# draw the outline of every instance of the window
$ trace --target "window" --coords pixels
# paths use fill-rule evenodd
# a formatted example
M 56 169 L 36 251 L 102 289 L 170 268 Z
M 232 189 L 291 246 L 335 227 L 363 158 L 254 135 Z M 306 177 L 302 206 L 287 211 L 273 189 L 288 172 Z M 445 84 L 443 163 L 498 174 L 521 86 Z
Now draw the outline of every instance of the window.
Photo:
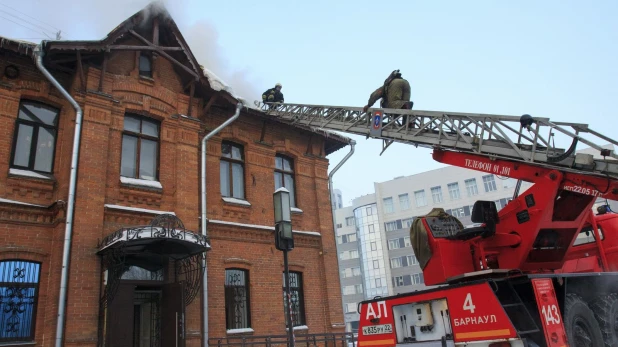
M 346 226 L 353 226 L 355 225 L 355 221 L 354 217 L 346 217 Z
M 231 197 L 241 199 L 245 199 L 244 188 L 244 155 L 242 146 L 231 142 L 222 142 L 222 156 L 220 162 L 220 173 L 221 195 L 224 197 Z
M 358 332 L 359 322 L 360 321 L 354 321 L 347 323 L 347 331 L 350 332 L 356 333 Z
M 157 181 L 158 177 L 159 138 L 160 128 L 159 122 L 145 117 L 133 114 L 126 114 L 124 118 L 124 127 L 122 145 L 121 176 L 125 177 Z
M 405 194 L 399 195 L 399 200 L 400 208 L 401 210 L 405 210 L 409 209 L 409 198 L 407 193 Z
M 345 306 L 346 312 L 344 313 L 356 313 L 357 309 L 357 303 L 346 303 Z
M 274 175 L 275 183 L 275 190 L 281 187 L 285 187 L 290 193 L 290 203 L 291 207 L 296 207 L 294 178 L 293 161 L 292 159 L 282 155 L 276 155 L 275 160 L 275 171 Z
M 372 207 L 370 206 L 366 208 L 366 212 L 367 216 L 371 216 L 373 213 Z
M 371 225 L 368 225 L 368 231 L 369 233 L 373 233 L 375 232 L 375 228 L 373 224 L 369 224 Z
M 250 317 L 249 280 L 249 275 L 247 270 L 237 269 L 225 269 L 225 295 L 226 317 L 226 329 L 237 329 L 250 328 L 251 326 Z
M 342 228 L 342 224 L 340 223 L 339 222 L 336 226 L 337 229 Z
M 18 169 L 30 170 L 45 173 L 52 173 L 55 154 L 55 148 L 57 132 L 59 110 L 37 102 L 23 100 L 20 105 L 14 133 L 11 163 L 11 167 Z
M 405 276 L 395 276 L 397 277 L 393 277 L 393 284 L 395 287 L 399 287 L 404 285 L 403 281 L 404 283 L 403 277 Z
M 355 289 L 353 285 L 348 285 L 350 286 L 345 286 L 343 287 L 343 291 L 344 295 L 351 295 L 355 294 Z
M 359 258 L 358 251 L 356 250 L 352 250 L 348 252 L 350 252 L 350 259 L 354 259 Z
M 376 277 L 375 282 L 376 287 L 381 287 L 382 285 L 381 278 L 377 278 Z
M 426 200 L 425 199 L 425 191 L 423 190 L 419 190 L 421 191 L 417 191 L 413 194 L 415 195 L 416 206 L 419 207 L 426 206 L 427 204 Z
M 484 187 L 486 192 L 489 192 L 497 190 L 496 184 L 493 175 L 487 175 L 482 177 L 484 185 Z
M 353 250 L 349 251 L 344 251 L 340 253 L 340 259 L 343 260 L 355 259 L 359 257 L 358 255 L 358 251 L 356 250 Z
M 140 76 L 145 77 L 152 78 L 152 55 L 146 52 L 140 52 L 139 61 L 139 74 Z
M 379 269 L 379 261 L 377 260 L 373 260 L 373 268 L 375 269 Z
M 455 183 L 450 183 L 446 186 L 448 186 L 449 194 L 451 200 L 456 200 L 460 199 L 460 193 L 459 189 L 458 182 L 453 182 Z
M 441 186 L 436 186 L 438 187 L 432 187 L 431 190 L 433 201 L 435 203 L 441 203 L 442 201 L 442 197 Z
M 363 289 L 361 284 L 358 284 L 354 285 L 354 287 L 356 294 L 361 294 L 363 293 Z
M 394 208 L 393 201 L 392 197 L 387 198 L 383 199 L 384 209 L 385 213 L 392 213 L 394 212 Z
M 418 263 L 418 262 L 417 258 L 413 255 L 409 256 L 407 256 L 407 261 L 409 265 L 417 265 Z
M 290 271 L 289 273 L 289 277 L 291 301 L 292 324 L 294 327 L 304 325 L 306 324 L 305 319 L 304 296 L 302 278 L 302 273 Z M 288 316 L 288 304 L 286 298 L 285 273 L 283 273 L 283 283 L 284 315 Z M 286 324 L 286 328 L 288 328 L 287 323 Z
M 397 258 L 392 258 L 390 259 L 391 267 L 392 269 L 402 267 L 401 261 L 401 257 L 395 257 Z
M 415 284 L 423 284 L 424 282 L 424 278 L 422 273 L 417 273 L 419 274 L 413 274 L 412 277 L 412 283 Z
M 414 220 L 414 218 L 409 218 L 407 219 L 403 219 L 402 222 L 404 228 L 410 228 Z
M 346 268 L 341 272 L 342 274 L 342 278 L 347 278 L 351 277 L 360 276 L 360 268 L 358 267 L 355 267 L 351 268 Z
M 371 242 L 371 249 L 372 251 L 376 251 L 377 249 L 377 243 L 375 242 Z
M 37 308 L 38 294 L 40 275 L 40 264 L 21 260 L 8 260 L 0 262 L 0 342 L 7 342 L 30 341 L 34 340 L 35 332 L 35 319 Z
M 342 235 L 337 237 L 339 245 L 340 244 L 341 244 L 353 242 L 357 241 L 357 239 L 356 234 L 349 234 L 345 235 Z
M 406 237 L 399 238 L 395 239 L 392 239 L 388 240 L 388 249 L 390 250 L 394 249 L 398 249 L 411 246 L 410 237 L 408 236 Z
M 588 226 L 583 227 L 573 243 L 573 246 L 576 246 L 591 243 L 596 241 L 592 226 L 588 225 Z M 603 231 L 601 227 L 598 227 L 598 230 L 601 241 L 602 240 L 604 239 Z
M 471 179 L 468 179 L 464 181 L 465 183 L 467 193 L 469 197 L 472 196 L 478 195 L 478 189 L 475 178 Z

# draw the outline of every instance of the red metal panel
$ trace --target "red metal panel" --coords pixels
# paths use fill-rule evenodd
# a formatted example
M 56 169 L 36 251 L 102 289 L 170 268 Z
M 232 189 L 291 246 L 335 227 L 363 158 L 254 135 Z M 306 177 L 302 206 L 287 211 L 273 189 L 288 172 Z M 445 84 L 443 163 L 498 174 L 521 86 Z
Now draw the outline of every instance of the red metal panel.
M 539 310 L 547 344 L 548 347 L 563 347 L 568 346 L 568 344 L 561 314 L 551 279 L 532 279 L 532 282 Z
M 517 338 L 516 331 L 488 283 L 481 283 L 473 285 L 449 288 L 412 295 L 393 298 L 361 305 L 358 347 L 373 346 L 380 346 L 387 347 L 394 346 L 397 342 L 396 330 L 401 328 L 395 320 L 393 308 L 400 305 L 425 302 L 433 300 L 446 299 L 448 307 L 446 322 L 448 330 L 452 329 L 455 342 L 468 342 L 507 338 Z M 363 328 L 375 325 L 384 325 L 391 324 L 393 328 L 390 332 L 385 332 L 381 334 L 363 335 Z

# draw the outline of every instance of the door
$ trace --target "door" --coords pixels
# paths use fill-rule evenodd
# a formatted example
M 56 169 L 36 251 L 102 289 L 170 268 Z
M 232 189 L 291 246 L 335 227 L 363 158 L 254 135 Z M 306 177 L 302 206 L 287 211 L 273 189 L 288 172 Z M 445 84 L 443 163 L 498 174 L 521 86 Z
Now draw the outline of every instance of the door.
M 130 284 L 121 284 L 118 285 L 116 293 L 110 302 L 108 302 L 106 322 L 106 346 L 123 347 L 133 347 L 134 306 L 134 292 L 135 286 Z
M 170 283 L 172 284 L 167 284 L 162 287 L 161 312 L 162 322 L 166 322 L 161 325 L 161 346 L 170 347 L 185 347 L 185 307 L 183 297 L 183 283 Z

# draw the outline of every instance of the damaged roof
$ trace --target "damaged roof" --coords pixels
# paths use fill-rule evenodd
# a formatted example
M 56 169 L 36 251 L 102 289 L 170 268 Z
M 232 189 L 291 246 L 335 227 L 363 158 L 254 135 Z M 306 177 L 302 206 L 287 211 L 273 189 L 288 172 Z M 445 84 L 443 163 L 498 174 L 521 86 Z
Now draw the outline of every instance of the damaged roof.
M 251 102 L 245 100 L 236 94 L 232 88 L 214 73 L 206 68 L 198 62 L 174 21 L 163 5 L 157 2 L 153 2 L 124 21 L 117 26 L 101 40 L 71 40 L 43 41 L 42 44 L 47 56 L 50 51 L 57 52 L 78 50 L 84 52 L 90 52 L 99 54 L 106 51 L 119 39 L 123 37 L 132 36 L 138 39 L 148 46 L 153 44 L 137 33 L 139 27 L 146 21 L 153 20 L 153 18 L 161 18 L 165 25 L 169 26 L 173 34 L 173 40 L 180 48 L 174 52 L 159 52 L 159 53 L 179 56 L 180 53 L 184 53 L 182 66 L 174 66 L 181 69 L 212 90 L 217 92 L 230 102 L 234 103 L 241 102 L 252 113 L 281 124 L 320 135 L 326 139 L 325 150 L 326 156 L 348 145 L 352 140 L 347 137 L 328 130 L 288 123 L 266 114 Z M 0 47 L 24 55 L 34 57 L 34 48 L 38 45 L 32 42 L 17 40 L 0 36 Z

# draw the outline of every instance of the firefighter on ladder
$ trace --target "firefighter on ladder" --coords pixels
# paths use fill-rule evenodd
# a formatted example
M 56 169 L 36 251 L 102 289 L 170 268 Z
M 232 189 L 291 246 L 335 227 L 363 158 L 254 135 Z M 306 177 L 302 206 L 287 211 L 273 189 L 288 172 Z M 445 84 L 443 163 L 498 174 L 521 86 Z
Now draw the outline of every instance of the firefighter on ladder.
M 282 87 L 281 83 L 277 83 L 274 88 L 271 88 L 265 91 L 262 95 L 262 99 L 263 103 L 283 103 L 284 101 L 284 97 L 281 91 Z M 269 106 L 271 109 L 276 106 L 271 104 Z
M 410 100 L 411 94 L 411 89 L 408 81 L 402 77 L 400 70 L 394 70 L 385 81 L 383 85 L 375 90 L 370 96 L 367 104 L 362 111 L 367 112 L 368 108 L 372 106 L 378 99 L 382 99 L 380 104 L 381 108 L 406 109 L 412 109 L 413 104 Z M 403 122 L 400 125 L 406 124 L 407 120 L 407 116 L 402 116 Z

